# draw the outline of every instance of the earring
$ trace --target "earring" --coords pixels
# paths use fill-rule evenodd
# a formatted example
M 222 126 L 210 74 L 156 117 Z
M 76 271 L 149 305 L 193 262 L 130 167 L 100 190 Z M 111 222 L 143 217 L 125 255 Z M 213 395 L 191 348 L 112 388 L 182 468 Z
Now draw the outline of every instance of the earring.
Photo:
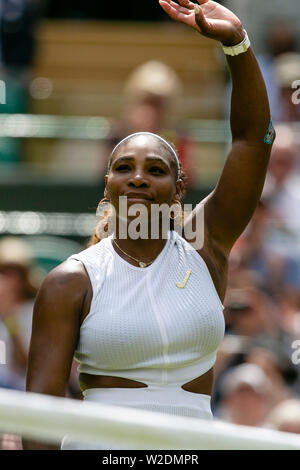
M 109 211 L 110 205 L 111 205 L 110 200 L 104 197 L 98 204 L 96 211 L 96 215 L 99 216 L 101 215 L 102 216 Z
M 177 219 L 179 217 L 183 218 L 182 217 L 182 207 L 180 202 L 178 201 L 176 201 L 170 208 L 170 219 L 173 220 Z M 179 208 L 176 212 L 174 209 L 174 206 L 176 203 L 176 206 L 179 206 Z M 177 211 L 177 215 L 173 217 L 172 218 L 171 213 L 175 214 Z
M 96 234 L 100 240 L 107 237 L 113 233 L 114 229 L 114 214 L 113 207 L 109 199 L 104 197 L 99 203 L 97 209 L 96 214 L 100 219 L 97 225 L 96 230 Z

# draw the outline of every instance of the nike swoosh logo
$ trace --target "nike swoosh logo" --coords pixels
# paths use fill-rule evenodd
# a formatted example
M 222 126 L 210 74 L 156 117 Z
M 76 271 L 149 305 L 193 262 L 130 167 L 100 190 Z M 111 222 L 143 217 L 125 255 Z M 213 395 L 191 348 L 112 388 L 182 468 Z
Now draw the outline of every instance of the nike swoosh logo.
M 181 283 L 177 282 L 176 285 L 179 288 L 183 288 L 185 287 L 192 272 L 192 270 L 189 270 L 186 275 L 184 279 Z

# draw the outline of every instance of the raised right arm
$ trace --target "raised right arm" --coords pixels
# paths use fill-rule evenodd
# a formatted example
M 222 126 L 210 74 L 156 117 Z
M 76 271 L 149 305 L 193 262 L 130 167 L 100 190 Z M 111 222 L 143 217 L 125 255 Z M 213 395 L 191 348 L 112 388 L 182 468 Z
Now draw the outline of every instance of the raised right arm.
M 86 299 L 90 292 L 90 286 L 89 279 L 81 263 L 74 260 L 68 260 L 50 272 L 44 281 L 37 295 L 34 308 L 31 341 L 28 362 L 26 391 L 64 397 L 66 392 L 74 352 L 78 338 L 81 318 L 84 308 Z M 56 448 L 30 442 L 23 440 L 23 449 Z

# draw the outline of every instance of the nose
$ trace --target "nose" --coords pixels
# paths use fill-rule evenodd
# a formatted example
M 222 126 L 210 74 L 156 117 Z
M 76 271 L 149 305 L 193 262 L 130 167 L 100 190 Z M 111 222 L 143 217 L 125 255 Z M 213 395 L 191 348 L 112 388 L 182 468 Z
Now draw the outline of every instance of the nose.
M 138 171 L 131 177 L 128 183 L 129 186 L 134 187 L 149 187 L 149 183 L 147 179 L 143 174 L 142 172 Z

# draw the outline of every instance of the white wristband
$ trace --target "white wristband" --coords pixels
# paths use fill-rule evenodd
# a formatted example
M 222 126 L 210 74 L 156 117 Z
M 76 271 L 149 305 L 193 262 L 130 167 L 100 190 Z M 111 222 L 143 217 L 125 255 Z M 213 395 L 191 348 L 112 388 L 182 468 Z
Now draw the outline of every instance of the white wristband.
M 246 52 L 249 48 L 251 44 L 248 36 L 246 31 L 244 29 L 245 35 L 245 36 L 244 40 L 240 43 L 234 46 L 228 47 L 229 46 L 224 46 L 222 45 L 223 50 L 226 55 L 235 56 Z

